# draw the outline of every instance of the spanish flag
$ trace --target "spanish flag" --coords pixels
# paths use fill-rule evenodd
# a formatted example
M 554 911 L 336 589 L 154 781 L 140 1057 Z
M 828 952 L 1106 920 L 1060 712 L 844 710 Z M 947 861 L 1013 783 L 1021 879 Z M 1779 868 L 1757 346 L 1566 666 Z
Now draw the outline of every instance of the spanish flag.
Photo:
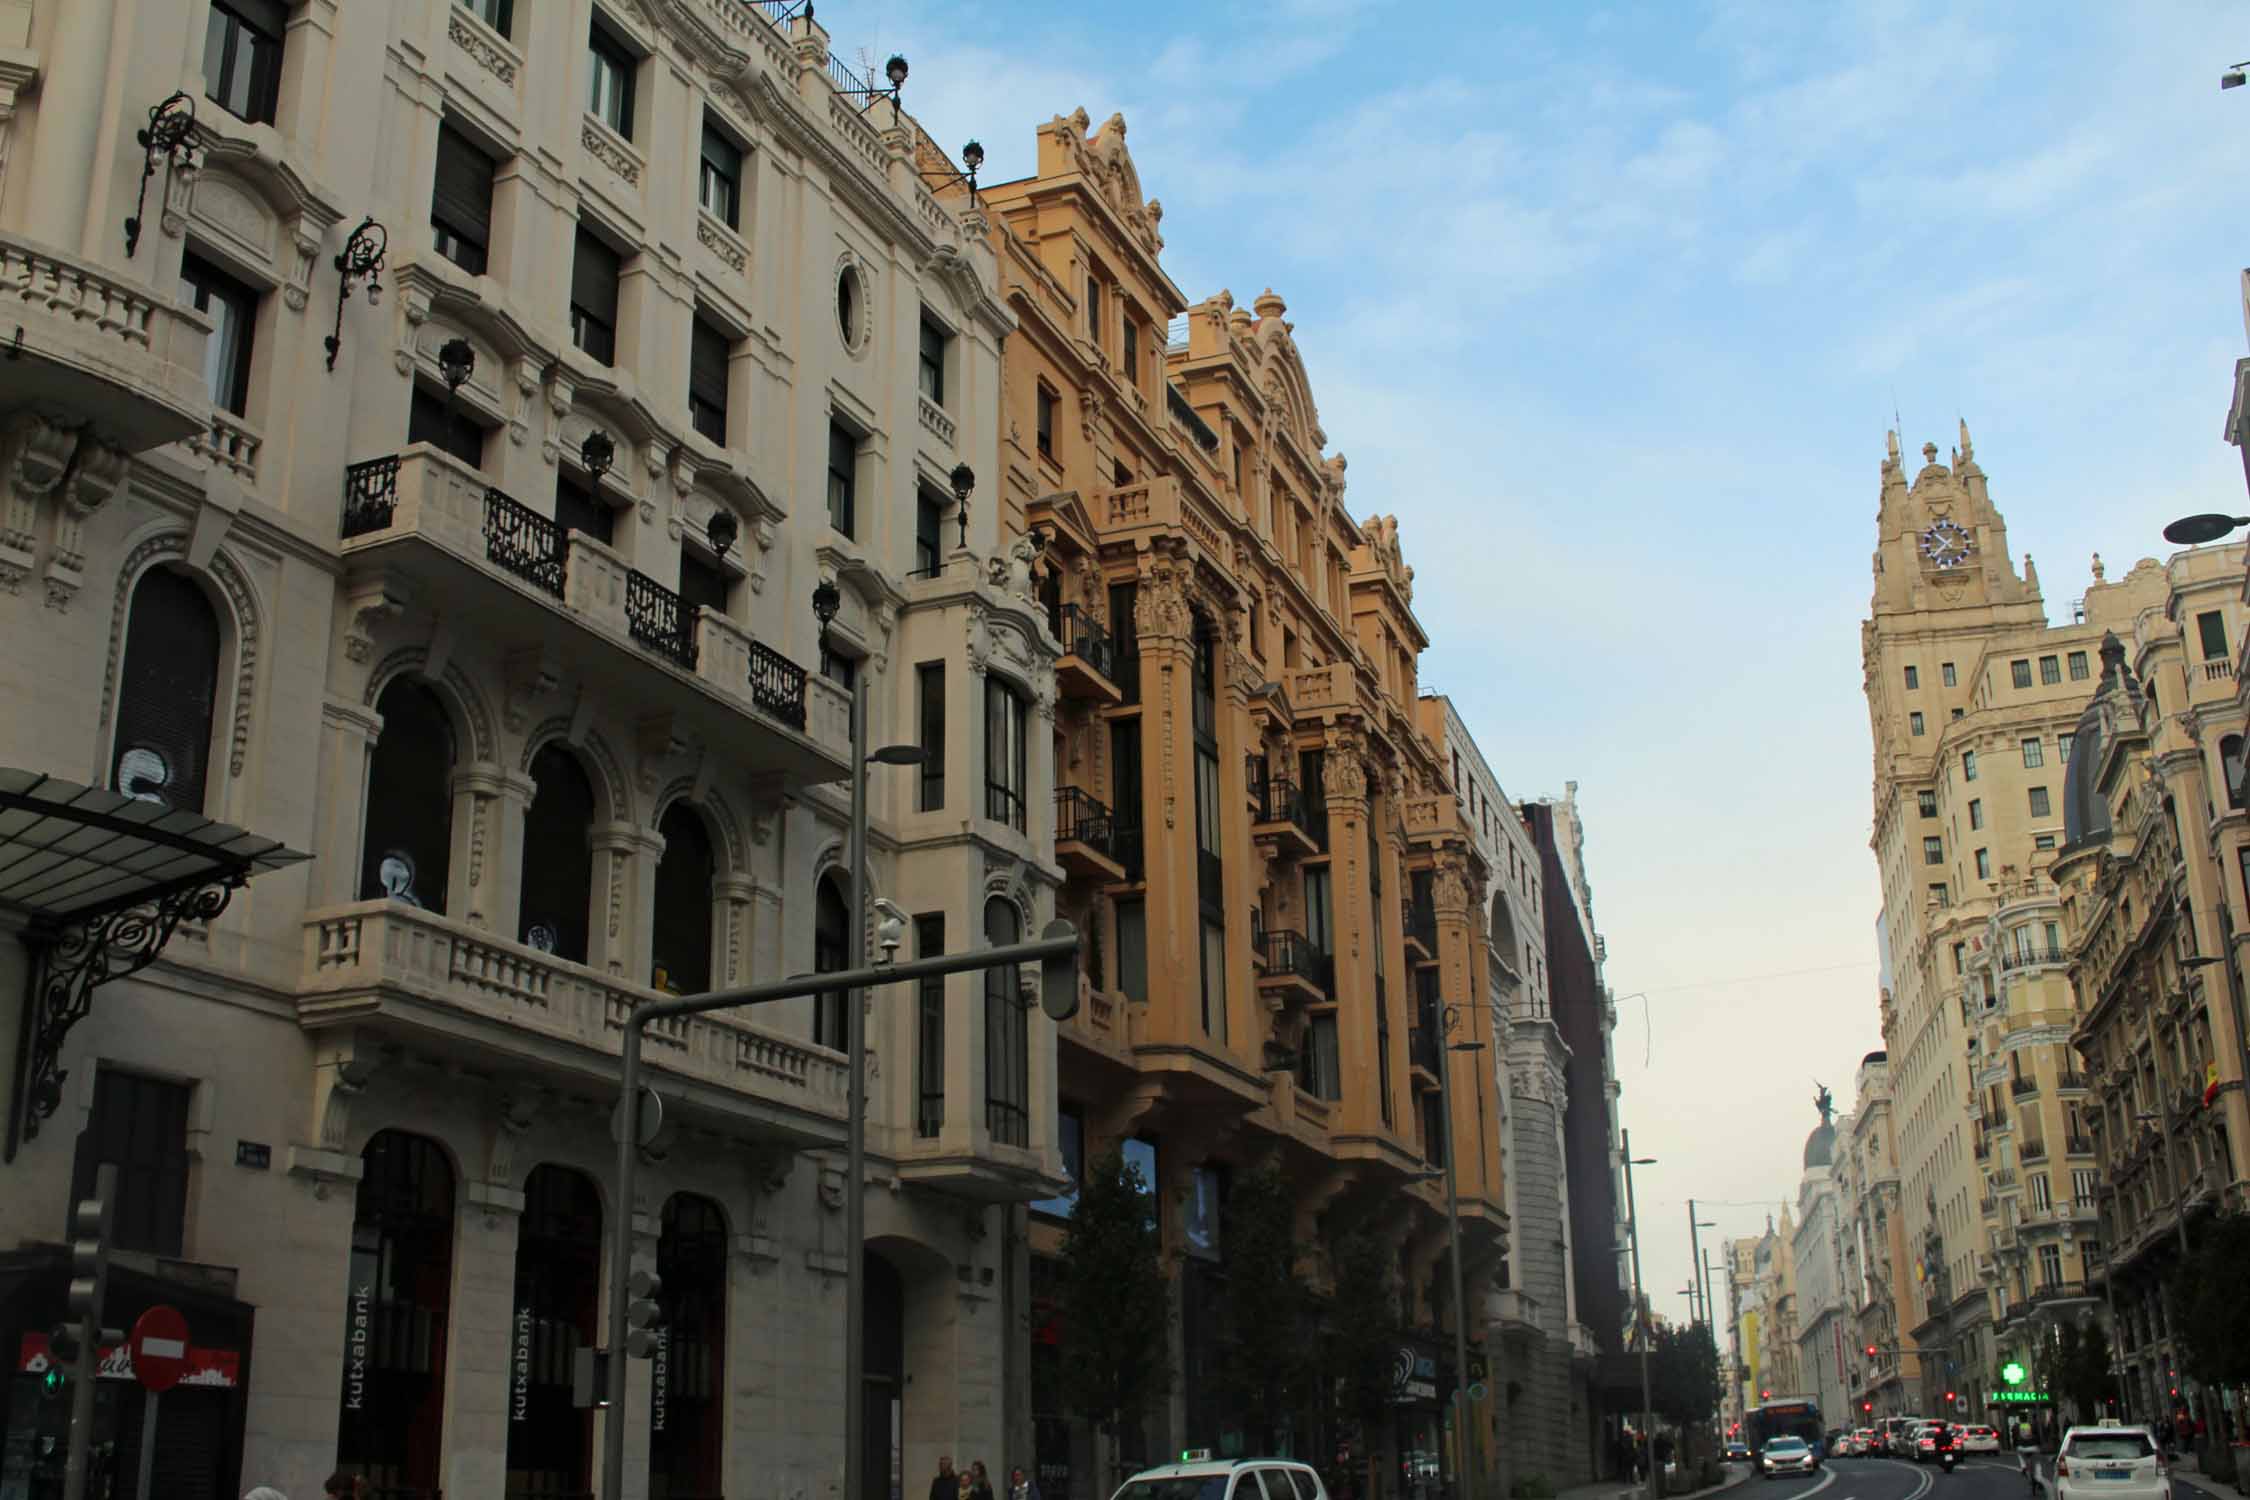
M 2203 1092 L 2201 1102 L 2204 1107 L 2210 1106 L 2219 1091 L 2219 1076 L 2215 1061 L 2206 1065 L 2206 1086 Z

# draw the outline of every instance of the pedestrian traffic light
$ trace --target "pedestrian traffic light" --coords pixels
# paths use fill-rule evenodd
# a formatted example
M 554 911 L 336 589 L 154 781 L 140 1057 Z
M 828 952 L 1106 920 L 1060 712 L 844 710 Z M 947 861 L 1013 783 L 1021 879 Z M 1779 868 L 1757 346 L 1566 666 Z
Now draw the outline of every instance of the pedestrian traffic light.
M 661 1309 L 655 1299 L 661 1289 L 660 1278 L 649 1270 L 633 1270 L 628 1280 L 626 1352 L 633 1358 L 652 1358 L 658 1346 L 657 1325 L 661 1318 Z
M 48 1333 L 48 1356 L 50 1369 L 75 1363 L 79 1354 L 80 1345 L 79 1330 L 76 1325 L 66 1322 L 55 1326 Z
M 41 1378 L 41 1392 L 44 1397 L 53 1398 L 60 1396 L 67 1384 L 67 1376 L 59 1366 L 51 1363 Z

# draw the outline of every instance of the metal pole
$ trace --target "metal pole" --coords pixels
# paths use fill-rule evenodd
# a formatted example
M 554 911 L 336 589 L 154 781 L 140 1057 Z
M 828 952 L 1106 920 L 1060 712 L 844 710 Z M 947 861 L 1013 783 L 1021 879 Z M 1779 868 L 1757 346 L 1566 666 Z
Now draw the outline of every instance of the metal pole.
M 635 1171 L 638 1157 L 639 1103 L 642 1038 L 648 1006 L 631 1016 L 622 1031 L 620 1129 L 616 1131 L 615 1196 L 611 1211 L 612 1239 L 610 1254 L 606 1411 L 603 1416 L 603 1494 L 607 1500 L 623 1500 L 628 1280 L 632 1247 L 632 1212 Z
M 160 1393 L 144 1389 L 142 1429 L 137 1463 L 136 1500 L 150 1500 L 157 1433 Z
M 1456 1366 L 1453 1394 L 1457 1483 L 1461 1500 L 1476 1500 L 1476 1475 L 1470 1456 L 1470 1414 L 1468 1400 L 1467 1326 L 1457 1190 L 1455 1135 L 1450 1103 L 1451 1042 L 1443 1031 L 1437 1040 L 1443 1050 L 1438 1075 L 1443 1133 Z
M 1636 1205 L 1634 1190 L 1629 1130 L 1620 1129 L 1628 1201 L 1628 1228 L 1633 1276 L 1635 1330 L 1641 1345 L 1640 1363 L 1643 1389 L 1642 1440 L 1646 1448 L 1647 1491 L 1652 1500 L 1660 1494 L 1653 1426 L 1653 1404 L 1649 1346 L 1652 1330 L 1647 1326 L 1643 1308 L 1644 1300 Z
M 844 1500 L 864 1500 L 865 1435 L 864 1346 L 864 1202 L 866 1090 L 863 992 L 856 989 L 845 992 L 848 1078 L 846 1203 L 845 1430 Z M 854 674 L 850 816 L 851 911 L 850 968 L 858 969 L 865 964 L 867 904 L 867 743 L 868 713 L 865 665 Z
M 1687 1205 L 1691 1236 L 1691 1308 L 1695 1310 L 1696 1319 L 1708 1323 L 1710 1318 L 1707 1302 L 1703 1301 L 1700 1274 L 1695 1268 L 1700 1266 L 1702 1256 L 1695 1200 L 1689 1199 Z
M 98 1345 L 105 1330 L 107 1258 L 116 1212 L 118 1166 L 113 1162 L 97 1166 L 93 1197 L 103 1206 L 95 1232 L 103 1268 L 96 1273 L 91 1314 L 78 1323 L 79 1350 L 70 1375 L 71 1393 L 70 1425 L 67 1431 L 64 1500 L 83 1500 L 88 1488 L 90 1448 L 95 1414 L 94 1391 L 100 1360 Z M 73 1201 L 69 1227 L 75 1247 L 82 1229 L 77 1200 Z

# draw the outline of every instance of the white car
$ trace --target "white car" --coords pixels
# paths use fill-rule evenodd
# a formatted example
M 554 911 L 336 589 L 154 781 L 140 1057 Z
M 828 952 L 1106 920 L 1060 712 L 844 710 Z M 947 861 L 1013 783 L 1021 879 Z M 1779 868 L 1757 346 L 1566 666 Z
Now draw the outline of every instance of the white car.
M 1278 1459 L 1211 1459 L 1206 1451 L 1191 1454 L 1189 1460 L 1136 1473 L 1116 1490 L 1111 1500 L 1330 1500 L 1316 1472 L 1305 1463 Z
M 1769 1479 L 1781 1474 L 1811 1474 L 1818 1470 L 1819 1461 L 1812 1449 L 1803 1439 L 1790 1436 L 1779 1436 L 1769 1440 L 1758 1455 L 1758 1467 L 1762 1475 Z
M 2064 1433 L 2054 1465 L 2052 1500 L 2173 1500 L 2173 1487 L 2152 1431 L 2147 1426 L 2073 1426 Z
M 1957 1430 L 1955 1447 L 1963 1454 L 1997 1454 L 2002 1450 L 1997 1429 L 1982 1425 L 1965 1425 Z

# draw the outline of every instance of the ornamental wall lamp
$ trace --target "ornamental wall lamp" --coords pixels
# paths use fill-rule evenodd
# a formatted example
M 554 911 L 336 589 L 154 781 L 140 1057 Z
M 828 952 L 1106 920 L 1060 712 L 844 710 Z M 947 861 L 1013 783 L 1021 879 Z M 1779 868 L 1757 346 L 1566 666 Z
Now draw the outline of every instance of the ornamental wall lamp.
M 960 547 L 965 550 L 967 546 L 966 532 L 969 518 L 969 498 L 974 489 L 975 477 L 972 469 L 965 463 L 958 463 L 948 477 L 957 502 L 957 516 Z
M 707 524 L 707 534 L 710 545 L 715 555 L 723 560 L 739 536 L 739 523 L 731 512 L 724 510 L 716 510 Z
M 884 73 L 889 85 L 885 86 L 870 83 L 862 87 L 840 88 L 836 91 L 842 95 L 875 98 L 888 98 L 893 108 L 894 124 L 898 121 L 900 113 L 900 93 L 909 73 L 908 61 L 901 55 L 894 54 L 885 62 Z M 810 15 L 809 5 L 806 14 Z
M 474 348 L 465 338 L 456 337 L 447 341 L 440 349 L 438 357 L 440 371 L 448 389 L 449 400 L 470 377 L 474 370 L 476 361 Z
M 607 433 L 597 429 L 589 433 L 583 441 L 580 450 L 580 459 L 597 490 L 615 462 L 615 444 Z
M 925 164 L 917 167 L 926 180 L 935 178 L 939 186 L 949 185 L 954 182 L 965 182 L 968 186 L 972 205 L 976 201 L 977 175 L 985 159 L 985 152 L 979 141 L 972 139 L 962 147 L 961 158 L 965 170 L 955 170 L 949 164 L 941 171 Z
M 333 371 L 341 346 L 341 328 L 344 306 L 355 281 L 365 280 L 367 302 L 372 307 L 379 304 L 381 289 L 379 278 L 387 250 L 387 230 L 369 215 L 354 229 L 333 262 L 340 276 L 335 327 L 325 341 L 328 371 Z
M 144 167 L 134 214 L 123 221 L 128 258 L 135 256 L 143 224 L 147 183 L 154 173 L 158 157 L 165 159 L 168 183 L 172 171 L 193 169 L 195 145 L 192 136 L 194 121 L 194 100 L 184 91 L 177 91 L 149 110 L 149 125 L 138 130 L 135 137 L 144 151 Z

